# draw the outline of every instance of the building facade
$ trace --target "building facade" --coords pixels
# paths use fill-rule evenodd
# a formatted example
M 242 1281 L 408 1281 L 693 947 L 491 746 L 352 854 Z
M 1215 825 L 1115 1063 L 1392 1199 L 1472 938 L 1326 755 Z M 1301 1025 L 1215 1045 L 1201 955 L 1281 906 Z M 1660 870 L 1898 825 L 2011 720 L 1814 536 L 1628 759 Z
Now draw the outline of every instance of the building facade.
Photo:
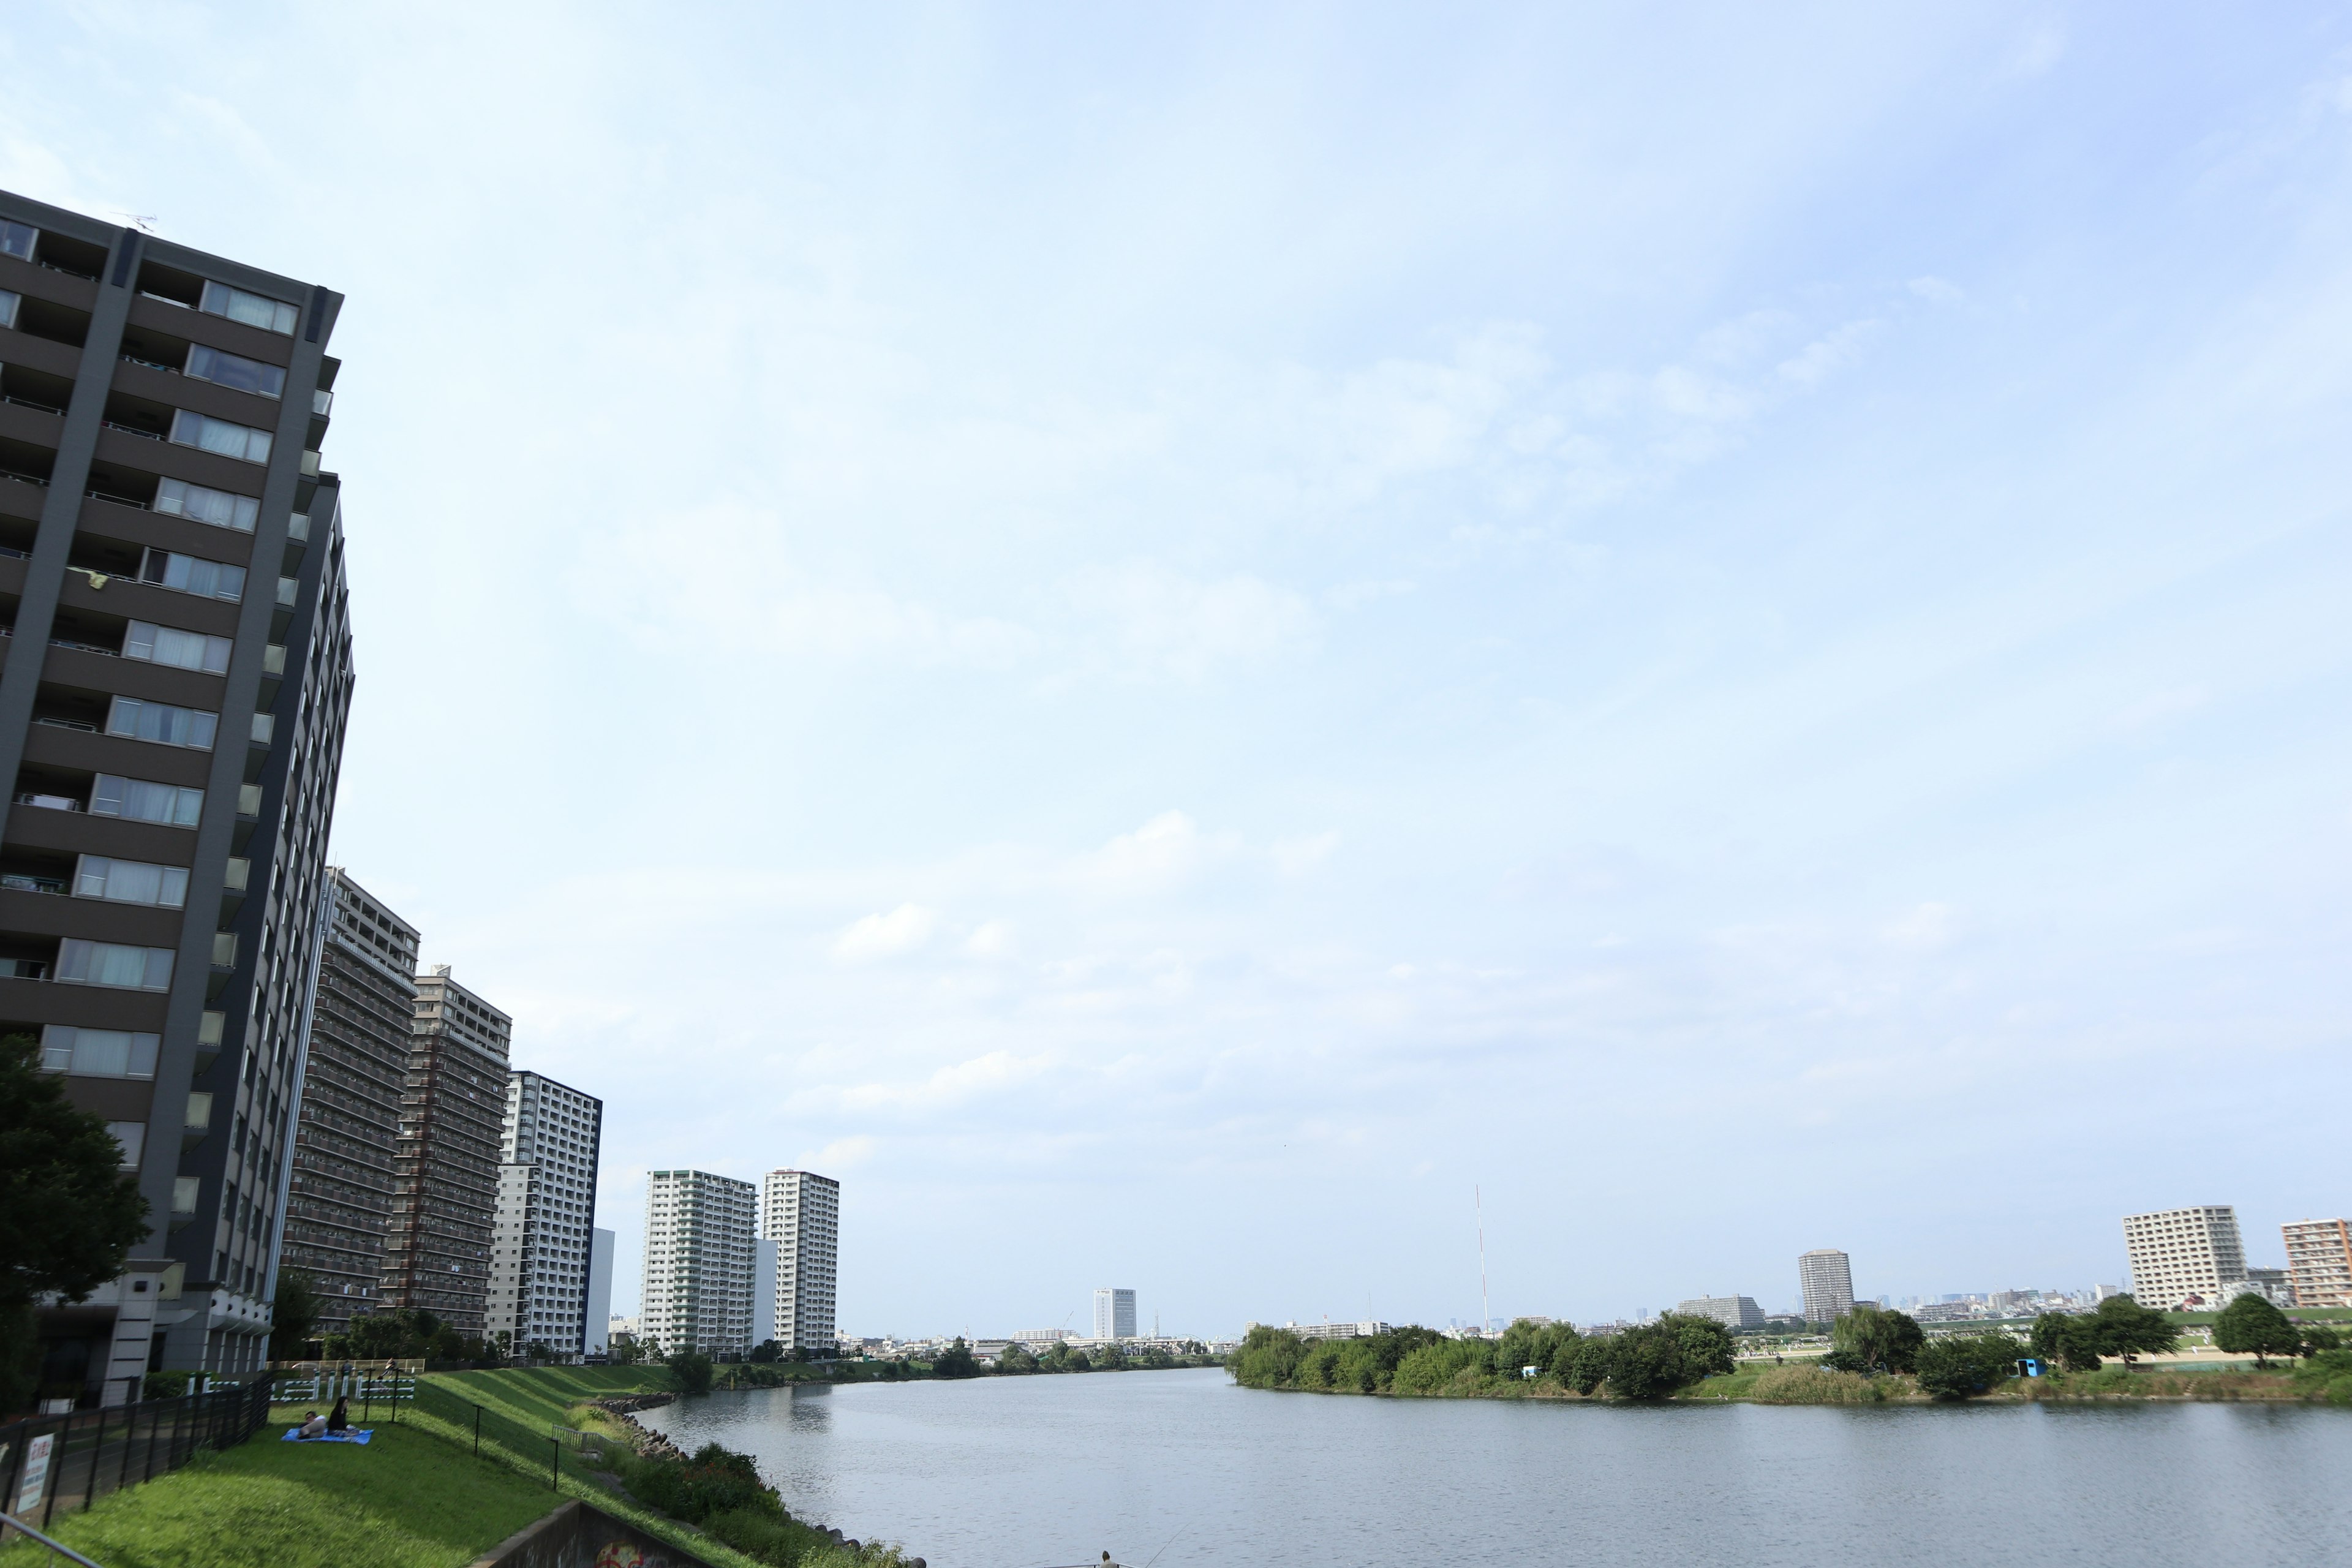
M 584 1354 L 600 1356 L 609 1352 L 611 1290 L 615 1247 L 615 1233 L 609 1229 L 592 1229 L 592 1247 Z
M 1712 1318 L 1732 1328 L 1761 1328 L 1766 1321 L 1765 1315 L 1754 1299 L 1737 1295 L 1724 1298 L 1706 1297 L 1685 1300 L 1676 1307 L 1675 1311 L 1683 1315 Z
M 601 1129 L 601 1100 L 534 1072 L 514 1070 L 509 1077 L 486 1321 L 489 1337 L 504 1336 L 514 1352 L 537 1344 L 567 1360 L 590 1349 L 589 1300 Z
M 453 980 L 446 963 L 419 974 L 394 1159 L 394 1188 L 381 1295 L 385 1306 L 425 1310 L 461 1334 L 477 1337 L 484 1332 L 512 1020 Z
M 2295 1221 L 2282 1226 L 2294 1304 L 2303 1307 L 2352 1307 L 2352 1220 L 2336 1219 Z
M 2167 1310 L 2179 1309 L 2193 1298 L 2200 1304 L 2223 1300 L 2225 1289 L 2246 1279 L 2247 1271 L 2240 1232 L 2232 1205 L 2206 1205 L 2126 1216 L 2123 1223 L 2132 1279 L 2132 1293 L 2140 1305 Z
M 1801 1255 L 1799 1260 L 1804 1321 L 1811 1324 L 1830 1324 L 1852 1310 L 1854 1302 L 1849 1256 L 1840 1249 L 1820 1248 Z
M 330 289 L 0 192 L 0 614 L 8 623 L 0 692 L 0 765 L 15 782 L 0 846 L 0 1032 L 32 1034 L 74 1102 L 107 1121 L 147 1204 L 152 1227 L 120 1276 L 82 1303 L 42 1305 L 40 1397 L 122 1404 L 152 1368 L 247 1373 L 264 1363 L 321 932 L 325 858 L 352 680 L 337 478 L 320 465 L 338 363 L 325 352 L 342 299 Z
M 691 1169 L 650 1173 L 639 1332 L 656 1340 L 664 1353 L 690 1350 L 736 1358 L 749 1352 L 754 1268 L 754 1235 L 759 1190 L 748 1183 Z
M 772 1336 L 786 1352 L 803 1350 L 833 1355 L 838 1340 L 835 1312 L 840 1184 L 835 1180 L 807 1172 L 785 1169 L 769 1172 L 762 1184 L 759 1237 L 777 1243 L 772 1299 Z
M 393 1162 L 415 1005 L 419 932 L 339 868 L 329 868 L 327 932 L 311 1028 L 288 1200 L 280 1268 L 305 1273 L 320 1300 L 315 1335 L 341 1333 L 352 1317 L 374 1310 L 381 1285 L 394 1186 Z
M 1120 1340 L 1137 1338 L 1136 1290 L 1125 1288 L 1097 1288 L 1094 1293 L 1094 1338 L 1099 1340 Z

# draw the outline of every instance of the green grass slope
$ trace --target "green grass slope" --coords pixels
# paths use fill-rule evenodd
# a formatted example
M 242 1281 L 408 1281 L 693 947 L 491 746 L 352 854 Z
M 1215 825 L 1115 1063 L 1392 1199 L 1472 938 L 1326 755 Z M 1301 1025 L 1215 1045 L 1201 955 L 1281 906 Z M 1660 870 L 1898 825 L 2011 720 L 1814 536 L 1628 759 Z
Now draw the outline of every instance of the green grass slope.
M 564 1415 L 571 1406 L 594 1399 L 672 1389 L 677 1385 L 666 1368 L 658 1365 L 549 1367 L 429 1374 L 429 1381 L 484 1407 L 543 1433 L 557 1425 L 568 1425 Z

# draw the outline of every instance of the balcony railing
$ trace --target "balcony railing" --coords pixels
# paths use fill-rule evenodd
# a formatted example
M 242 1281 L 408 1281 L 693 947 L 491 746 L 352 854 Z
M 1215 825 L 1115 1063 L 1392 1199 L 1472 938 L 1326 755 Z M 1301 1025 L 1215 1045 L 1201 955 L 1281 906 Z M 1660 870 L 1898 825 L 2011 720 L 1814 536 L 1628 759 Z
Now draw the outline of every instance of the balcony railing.
M 102 427 L 160 442 L 165 439 L 163 434 L 142 429 L 115 421 L 101 419 Z
M 6 479 L 32 485 L 42 488 L 48 488 L 50 481 L 47 479 L 23 473 L 10 469 L 0 469 L 0 479 Z
M 26 791 L 15 794 L 15 803 L 40 808 L 78 812 L 84 810 L 82 804 L 74 797 Z
M 15 978 L 40 981 L 48 979 L 49 965 L 47 961 L 28 959 L 0 959 L 0 978 Z
M 124 362 L 175 374 L 181 374 L 178 367 L 145 359 L 128 353 L 121 353 L 119 357 Z M 157 296 L 147 296 L 153 299 Z
M 148 502 L 93 489 L 86 489 L 86 497 L 140 510 L 152 510 Z
M 64 408 L 36 400 L 10 395 L 0 395 L 0 403 L 23 406 L 61 416 L 67 412 Z
M 39 725 L 62 728 L 87 732 L 98 732 L 99 726 L 94 723 L 57 717 L 44 716 L 36 718 L 33 722 Z
M 0 874 L 0 889 L 4 889 L 48 894 L 63 894 L 68 890 L 65 879 L 22 874 Z
M 53 637 L 49 639 L 50 646 L 118 658 L 121 657 L 119 651 L 98 646 L 66 638 Z

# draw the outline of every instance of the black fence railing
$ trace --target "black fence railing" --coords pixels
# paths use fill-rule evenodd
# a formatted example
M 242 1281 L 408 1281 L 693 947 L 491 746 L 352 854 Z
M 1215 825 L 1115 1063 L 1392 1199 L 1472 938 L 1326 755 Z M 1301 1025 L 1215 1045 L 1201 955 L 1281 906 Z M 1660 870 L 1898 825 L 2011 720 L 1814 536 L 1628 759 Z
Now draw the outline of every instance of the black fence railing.
M 545 1476 L 552 1489 L 561 1476 L 563 1437 L 568 1428 L 540 1429 L 473 1402 L 442 1384 L 420 1377 L 414 1382 L 410 1408 L 456 1428 L 459 1440 L 469 1443 L 477 1456 L 487 1453 L 529 1473 Z
M 0 1496 L 8 1512 L 42 1529 L 60 1514 L 86 1509 L 102 1496 L 178 1468 L 201 1450 L 231 1448 L 267 1424 L 270 1383 L 267 1376 L 246 1384 L 122 1406 L 26 1418 L 0 1426 L 0 1475 L 6 1478 Z

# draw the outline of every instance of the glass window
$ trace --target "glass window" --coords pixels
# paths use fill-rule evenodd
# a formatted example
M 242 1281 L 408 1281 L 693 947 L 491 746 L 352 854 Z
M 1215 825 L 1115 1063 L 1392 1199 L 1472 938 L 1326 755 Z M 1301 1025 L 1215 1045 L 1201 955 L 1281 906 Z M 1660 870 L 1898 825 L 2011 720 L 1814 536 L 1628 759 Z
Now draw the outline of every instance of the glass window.
M 177 410 L 174 416 L 170 439 L 174 443 L 255 463 L 268 462 L 272 440 L 270 432 L 186 410 Z
M 8 290 L 0 290 L 0 327 L 15 328 L 21 299 L 17 293 Z
M 226 674 L 233 644 L 230 639 L 134 620 L 130 622 L 122 657 L 217 674 Z
M 142 947 L 69 938 L 61 941 L 57 978 L 64 983 L 158 991 L 169 989 L 174 954 L 171 949 Z
M 204 283 L 199 309 L 204 311 L 290 336 L 295 330 L 297 312 L 295 306 L 208 279 Z
M 240 601 L 247 574 L 244 567 L 150 548 L 143 552 L 139 581 L 209 597 Z
M 184 373 L 190 377 L 275 398 L 281 397 L 286 372 L 278 367 L 196 343 L 191 346 Z
M 107 1131 L 118 1142 L 121 1150 L 121 1168 L 126 1170 L 136 1169 L 140 1163 L 147 1124 L 136 1121 L 117 1121 L 107 1123 Z
M 202 789 L 179 786 L 100 773 L 94 780 L 89 813 L 192 828 L 199 826 L 205 793 Z
M 85 1076 L 152 1079 L 160 1043 L 160 1035 L 49 1025 L 43 1030 L 43 1066 L 47 1070 Z
M 160 480 L 153 510 L 187 517 L 191 520 L 247 532 L 254 531 L 257 516 L 258 500 L 170 479 Z
M 106 733 L 207 750 L 213 747 L 217 727 L 217 713 L 118 696 L 111 698 Z
M 87 855 L 80 856 L 73 892 L 78 897 L 177 908 L 184 907 L 189 874 L 187 868 Z
M 0 220 L 0 253 L 31 261 L 39 231 L 35 226 L 9 220 Z

